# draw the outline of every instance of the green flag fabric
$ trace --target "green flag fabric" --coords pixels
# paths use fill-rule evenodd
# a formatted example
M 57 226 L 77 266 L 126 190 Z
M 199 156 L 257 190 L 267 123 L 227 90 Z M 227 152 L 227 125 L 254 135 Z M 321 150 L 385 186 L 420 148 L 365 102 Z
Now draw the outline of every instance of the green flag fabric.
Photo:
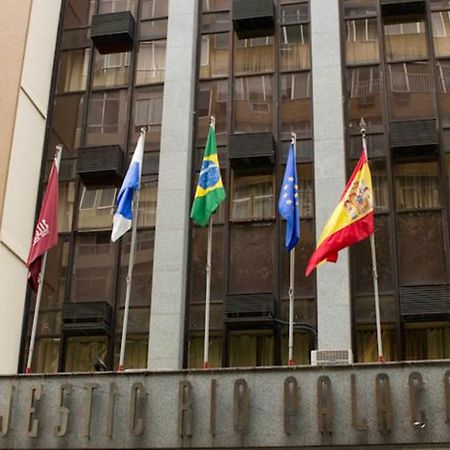
M 207 226 L 209 222 L 211 215 L 215 213 L 220 204 L 225 200 L 226 195 L 221 176 L 217 151 L 216 138 L 214 128 L 210 126 L 205 150 L 200 173 L 191 212 L 191 217 L 199 226 Z

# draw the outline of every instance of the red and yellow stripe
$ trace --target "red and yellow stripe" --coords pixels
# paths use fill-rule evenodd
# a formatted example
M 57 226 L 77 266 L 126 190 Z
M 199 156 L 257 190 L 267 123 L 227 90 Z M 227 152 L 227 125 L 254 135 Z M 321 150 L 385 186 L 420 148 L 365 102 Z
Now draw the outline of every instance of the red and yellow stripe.
M 319 265 L 325 262 L 336 262 L 338 258 L 338 252 L 342 249 L 360 241 L 371 235 L 374 230 L 373 199 L 373 191 L 371 175 L 365 152 L 363 151 L 350 179 L 338 204 L 324 228 L 317 244 L 316 249 L 311 256 L 306 269 L 307 276 Z

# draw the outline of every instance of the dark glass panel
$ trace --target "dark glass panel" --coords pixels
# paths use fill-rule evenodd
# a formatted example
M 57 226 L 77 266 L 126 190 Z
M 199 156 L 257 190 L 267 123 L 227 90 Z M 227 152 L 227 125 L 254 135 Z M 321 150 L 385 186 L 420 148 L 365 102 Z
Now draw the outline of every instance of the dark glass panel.
M 315 347 L 314 342 L 314 338 L 310 333 L 302 331 L 294 331 L 293 353 L 294 365 L 310 365 L 310 356 L 311 352 Z M 289 342 L 287 334 L 283 334 L 281 341 L 281 365 L 288 365 L 288 342 Z
M 114 209 L 116 194 L 116 187 L 111 187 L 95 189 L 88 189 L 82 184 L 80 198 L 78 208 L 78 229 L 111 229 L 113 220 Z
M 450 11 L 440 11 L 431 14 L 432 22 L 433 40 L 434 44 L 435 57 L 441 57 L 450 56 Z
M 359 326 L 356 331 L 356 335 L 355 339 L 356 343 L 356 354 L 355 356 L 356 362 L 362 363 L 373 362 L 377 362 L 378 360 L 377 338 L 376 331 L 374 326 Z M 382 333 L 383 356 L 385 361 L 394 361 L 398 360 L 398 357 L 396 349 L 396 331 L 392 325 L 382 325 Z
M 344 17 L 360 17 L 373 15 L 377 13 L 377 6 L 378 0 L 344 0 Z
M 386 55 L 387 61 L 397 61 L 415 59 L 422 59 L 428 57 L 428 53 L 425 30 L 425 23 L 423 18 L 418 17 L 414 19 L 404 19 L 403 18 L 389 20 L 384 23 L 384 28 Z
M 203 368 L 204 354 L 204 337 L 195 333 L 189 337 L 188 350 L 188 368 Z M 222 366 L 222 337 L 218 336 L 210 336 L 209 338 L 208 365 L 212 368 L 217 368 Z
M 257 132 L 272 131 L 274 110 L 273 103 L 273 80 L 272 76 L 257 76 L 255 77 L 236 78 L 234 85 L 234 101 L 233 105 L 234 117 L 234 132 Z
M 210 78 L 228 76 L 228 68 L 229 48 L 228 43 L 229 37 L 229 33 L 220 33 L 218 34 L 211 34 L 202 36 L 201 41 L 200 75 L 200 78 Z
M 128 333 L 127 334 L 125 349 L 125 356 L 124 365 L 126 369 L 147 369 L 148 343 L 148 332 L 144 335 L 139 335 Z M 120 355 L 121 335 L 117 335 L 116 337 L 114 361 L 114 368 L 117 368 L 119 364 Z
M 195 227 L 193 229 L 191 266 L 192 273 L 191 278 L 192 282 L 191 287 L 191 301 L 204 301 L 205 297 L 205 273 L 207 246 L 207 228 Z M 212 300 L 223 300 L 225 292 L 224 257 L 224 232 L 222 226 L 213 226 L 212 253 L 211 289 L 211 296 Z
M 95 4 L 95 0 L 67 0 L 66 7 L 64 15 L 64 29 L 84 27 L 89 26 L 91 18 L 94 11 Z
M 95 370 L 94 366 L 99 357 L 105 363 L 107 359 L 107 338 L 100 336 L 85 336 L 83 337 L 69 337 L 67 341 L 65 371 L 68 372 L 91 372 Z
M 155 20 L 142 21 L 140 25 L 139 34 L 139 39 L 149 39 L 157 37 L 166 36 L 167 32 L 168 20 L 166 19 L 161 19 Z
M 130 66 L 131 54 L 130 52 L 120 53 L 115 53 L 102 55 L 95 50 L 94 57 L 94 67 L 92 84 L 93 88 L 104 88 L 121 86 L 125 86 L 128 84 L 130 77 Z
M 150 306 L 140 306 L 130 305 L 129 313 L 128 318 L 127 331 L 131 338 L 131 335 L 144 335 L 148 338 L 149 327 L 150 321 Z M 116 331 L 121 334 L 123 326 L 124 306 L 124 301 L 122 301 L 117 313 Z M 116 350 L 120 350 L 120 340 L 118 346 L 116 346 Z M 127 342 L 129 336 L 127 334 Z
M 450 126 L 450 61 L 437 61 L 437 72 L 439 80 L 438 85 L 439 98 L 441 110 L 441 115 L 442 125 L 446 127 Z M 448 151 L 448 148 L 445 150 Z
M 72 231 L 72 221 L 74 208 L 75 196 L 75 181 L 61 183 L 60 181 L 59 186 L 58 209 L 58 229 L 59 233 Z
M 204 296 L 205 292 L 203 292 L 203 303 L 200 304 L 196 303 L 191 303 L 190 309 L 189 322 L 189 330 L 192 332 L 204 332 L 205 324 L 205 309 Z M 224 328 L 223 317 L 223 307 L 222 303 L 216 303 L 212 302 L 210 306 L 210 330 L 214 333 L 220 332 Z
M 126 90 L 116 90 L 107 92 L 93 93 L 89 101 L 87 125 L 87 135 L 86 139 L 88 145 L 123 145 L 126 131 L 126 127 L 127 121 L 126 117 L 128 100 L 128 94 Z
M 100 234 L 79 234 L 76 239 L 71 292 L 71 300 L 76 302 L 93 301 L 103 301 L 113 304 L 112 294 L 115 282 L 114 272 L 115 260 L 115 246 L 110 239 L 110 233 L 104 233 Z
M 63 157 L 68 153 L 73 156 L 74 152 L 80 146 L 81 126 L 84 103 L 84 97 L 81 95 L 67 95 L 60 97 L 56 97 L 53 110 L 52 119 L 52 125 L 49 146 L 49 156 L 53 157 L 56 145 L 62 144 L 64 148 Z
M 350 131 L 357 130 L 359 134 L 360 127 L 360 123 L 362 116 L 366 122 L 367 130 L 372 131 L 381 128 L 383 121 L 383 107 L 382 90 L 381 73 L 378 65 L 373 67 L 364 67 L 348 69 L 347 74 L 348 115 L 348 126 Z
M 274 177 L 272 173 L 255 175 L 235 172 L 233 175 L 231 199 L 231 213 L 230 211 L 231 220 L 235 221 L 244 220 L 273 218 L 275 214 L 274 208 L 275 204 L 274 199 Z
M 151 302 L 152 274 L 153 265 L 154 243 L 155 230 L 143 230 L 137 232 L 137 237 L 135 253 L 135 262 L 133 272 L 132 288 L 130 304 L 134 307 L 137 306 L 148 306 Z M 119 288 L 118 292 L 119 298 L 119 305 L 123 306 L 125 303 L 126 283 L 126 279 L 128 268 L 131 237 L 131 233 L 127 233 L 122 239 L 122 246 L 121 261 L 119 277 Z
M 269 366 L 273 365 L 273 351 L 274 343 L 273 332 L 269 331 L 234 331 L 230 333 L 229 354 L 229 363 L 230 367 L 248 367 Z
M 301 220 L 300 227 L 300 240 L 296 247 L 295 256 L 295 277 L 296 295 L 309 296 L 313 297 L 315 293 L 315 283 L 314 276 L 305 277 L 305 272 L 306 266 L 309 259 L 314 250 L 316 242 L 315 243 L 314 220 Z M 289 286 L 289 259 L 289 255 L 285 250 L 285 221 L 281 228 L 281 243 L 282 247 L 281 262 L 281 281 L 282 297 L 287 299 Z
M 230 292 L 234 294 L 255 293 L 270 293 L 273 289 L 273 269 L 275 238 L 275 231 L 273 223 L 255 224 L 233 224 L 230 231 Z
M 309 24 L 298 24 L 298 25 L 281 26 L 280 63 L 280 69 L 283 71 L 290 71 L 306 69 L 310 68 L 310 29 Z
M 370 19 L 366 19 L 350 20 L 346 21 L 346 64 L 358 64 L 375 63 L 379 62 L 379 45 L 377 23 L 377 18 Z
M 274 71 L 274 52 L 273 37 L 266 37 L 247 39 L 238 39 L 236 36 L 235 40 L 234 57 L 234 75 L 247 75 Z
M 281 115 L 281 129 L 285 137 L 289 136 L 292 130 L 296 132 L 298 137 L 304 134 L 309 135 L 311 131 L 311 72 L 304 72 L 302 73 L 283 75 L 280 76 Z
M 82 50 L 77 50 L 62 52 L 59 61 L 59 69 L 56 93 L 64 93 L 68 92 L 81 91 L 86 89 L 90 53 L 90 49 L 80 49 Z
M 382 293 L 393 290 L 392 261 L 390 248 L 389 215 L 375 215 L 375 235 L 377 266 L 379 288 Z M 352 262 L 352 277 L 354 281 L 353 285 L 355 294 L 367 294 L 373 292 L 372 259 L 371 261 L 370 239 L 365 239 L 351 248 Z
M 227 31 L 230 29 L 230 16 L 229 12 L 222 12 L 218 13 L 203 14 L 202 18 L 201 31 L 204 33 L 210 32 Z
M 375 326 L 376 322 L 375 301 L 373 293 L 373 283 L 372 286 L 370 295 L 358 295 L 353 297 L 355 323 L 359 325 L 368 325 L 370 324 Z M 391 295 L 382 295 L 379 297 L 380 305 L 380 317 L 382 323 L 395 323 L 397 316 L 397 310 L 395 298 Z
M 167 17 L 168 15 L 169 0 L 143 0 L 142 4 L 141 19 L 152 19 L 160 17 Z
M 394 178 L 397 210 L 437 208 L 441 206 L 439 187 L 439 168 L 437 162 L 419 162 L 415 163 L 394 164 Z
M 304 3 L 300 3 L 292 5 L 286 6 L 281 7 L 281 16 L 280 21 L 282 25 L 296 23 L 308 21 L 309 17 L 309 9 L 308 4 Z
M 133 14 L 135 14 L 136 4 L 136 0 L 99 0 L 98 13 L 103 14 L 111 13 L 123 11 L 129 11 Z
M 433 99 L 431 94 L 433 90 L 429 64 L 424 62 L 413 63 L 391 64 L 388 66 L 390 98 L 390 111 L 392 119 L 402 119 L 425 118 L 434 116 L 434 110 Z
M 137 142 L 141 127 L 148 127 L 145 146 L 147 150 L 159 149 L 162 117 L 163 101 L 163 85 L 136 89 L 134 99 L 133 116 L 132 140 L 133 144 Z
M 437 359 L 441 360 L 450 358 L 450 322 L 425 322 L 423 323 L 408 323 L 404 324 L 405 334 L 405 353 L 406 360 L 422 360 Z
M 160 41 L 142 42 L 139 43 L 138 59 L 136 74 L 136 85 L 140 85 L 164 82 L 166 57 L 166 40 L 158 40 Z
M 427 284 L 446 283 L 446 264 L 444 252 L 442 222 L 442 215 L 440 211 L 435 212 L 415 212 L 398 214 L 398 251 L 400 283 L 403 285 L 418 285 Z
M 223 143 L 227 138 L 226 132 L 227 128 L 228 86 L 227 80 L 220 80 L 200 83 L 197 102 L 198 130 L 198 143 L 204 146 L 208 131 L 211 115 L 215 116 L 216 122 L 216 136 L 218 143 Z
M 91 46 L 90 34 L 90 30 L 85 28 L 80 29 L 70 30 L 64 31 L 62 35 L 61 42 L 61 50 L 80 49 Z
M 229 10 L 231 6 L 231 0 L 202 0 L 202 8 L 203 12 L 208 12 L 225 10 Z

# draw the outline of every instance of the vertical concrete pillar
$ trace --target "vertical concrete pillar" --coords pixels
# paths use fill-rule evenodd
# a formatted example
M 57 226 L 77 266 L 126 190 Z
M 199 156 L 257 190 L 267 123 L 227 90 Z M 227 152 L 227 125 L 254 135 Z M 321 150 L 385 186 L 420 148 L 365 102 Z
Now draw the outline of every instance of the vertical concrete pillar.
M 185 309 L 185 291 L 187 271 L 188 232 L 190 202 L 192 136 L 194 117 L 193 111 L 194 99 L 198 4 L 199 0 L 171 0 L 169 10 L 163 114 L 158 190 L 153 272 L 152 300 L 150 322 L 148 364 L 149 369 L 180 369 L 182 365 Z
M 326 222 L 337 204 L 346 182 L 343 101 L 339 12 L 339 0 L 314 0 L 310 2 L 311 8 L 312 73 L 313 81 L 314 156 L 315 170 L 316 233 L 318 239 Z M 318 327 L 318 350 L 335 349 L 351 349 L 351 325 L 348 250 L 341 251 L 337 264 L 324 264 L 317 269 Z

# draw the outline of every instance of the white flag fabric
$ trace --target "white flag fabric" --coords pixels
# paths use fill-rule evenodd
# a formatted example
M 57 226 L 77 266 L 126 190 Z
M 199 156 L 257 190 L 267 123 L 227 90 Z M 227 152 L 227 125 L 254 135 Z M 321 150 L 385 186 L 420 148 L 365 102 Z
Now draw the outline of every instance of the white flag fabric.
M 140 188 L 140 182 L 141 178 L 145 138 L 145 133 L 141 132 L 138 142 L 129 167 L 118 195 L 117 200 L 117 210 L 113 219 L 113 226 L 111 239 L 114 243 L 132 227 L 132 211 L 134 192 Z

